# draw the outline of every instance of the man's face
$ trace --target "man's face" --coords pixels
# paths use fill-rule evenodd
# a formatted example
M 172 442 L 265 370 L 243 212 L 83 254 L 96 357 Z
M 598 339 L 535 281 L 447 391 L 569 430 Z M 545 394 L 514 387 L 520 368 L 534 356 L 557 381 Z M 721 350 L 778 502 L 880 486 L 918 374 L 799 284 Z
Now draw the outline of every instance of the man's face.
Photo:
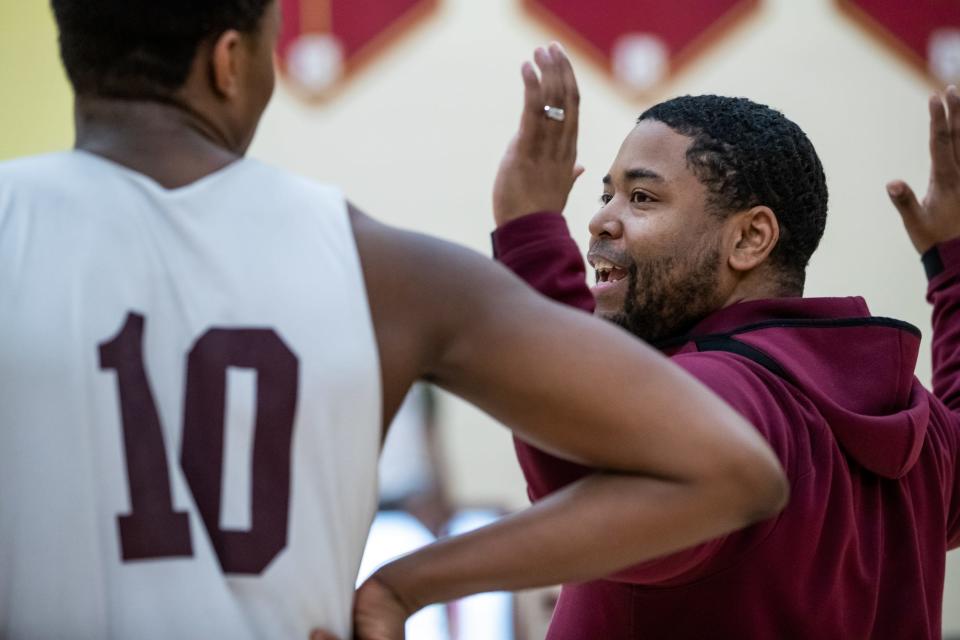
M 591 239 L 588 259 L 596 272 L 597 282 L 592 291 L 596 300 L 596 314 L 620 325 L 648 342 L 682 334 L 708 314 L 723 306 L 724 298 L 720 289 L 722 219 L 709 211 L 708 191 L 687 165 L 686 152 L 692 139 L 676 132 L 662 123 L 650 120 L 639 123 L 625 140 L 604 183 L 603 205 L 590 223 Z

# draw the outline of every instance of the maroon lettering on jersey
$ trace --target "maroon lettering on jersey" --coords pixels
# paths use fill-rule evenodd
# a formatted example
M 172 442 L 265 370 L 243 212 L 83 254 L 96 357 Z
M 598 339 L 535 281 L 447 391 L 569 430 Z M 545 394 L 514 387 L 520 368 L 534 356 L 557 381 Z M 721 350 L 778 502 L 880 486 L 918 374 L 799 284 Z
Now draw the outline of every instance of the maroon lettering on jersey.
M 187 512 L 174 510 L 162 426 L 144 365 L 143 348 L 145 317 L 132 311 L 127 316 L 121 331 L 110 340 L 99 344 L 100 369 L 116 371 L 131 512 L 117 517 L 121 555 L 124 561 L 169 557 L 190 557 L 193 551 Z
M 297 93 L 307 98 L 326 98 L 345 78 L 365 64 L 437 7 L 440 0 L 281 0 L 283 22 L 278 48 L 278 55 L 283 74 L 293 85 Z
M 837 0 L 840 7 L 857 22 L 904 57 L 914 66 L 929 76 L 934 82 L 943 84 L 960 82 L 960 3 L 955 0 Z
M 181 466 L 224 573 L 258 575 L 287 547 L 291 485 L 292 446 L 299 379 L 299 360 L 273 329 L 210 329 L 195 344 L 188 357 L 184 422 L 181 447 Z M 100 369 L 116 371 L 131 509 L 130 513 L 117 517 L 121 554 L 124 561 L 193 556 L 188 512 L 174 510 L 163 430 L 145 367 L 143 349 L 145 317 L 130 311 L 120 332 L 114 338 L 99 345 Z M 257 371 L 256 420 L 252 454 L 251 527 L 244 531 L 222 529 L 219 521 L 222 495 L 226 406 L 226 373 L 232 367 Z
M 621 85 L 633 93 L 640 94 L 653 89 L 745 17 L 753 13 L 759 6 L 760 0 L 686 0 L 682 2 L 666 2 L 662 0 L 606 0 L 602 2 L 585 2 L 581 0 L 522 0 L 523 4 L 534 17 L 547 23 L 563 40 L 585 51 Z
M 188 358 L 181 465 L 222 567 L 226 573 L 256 575 L 262 572 L 288 544 L 292 443 L 299 379 L 298 358 L 272 329 L 210 329 L 196 342 Z M 251 508 L 251 528 L 245 531 L 223 529 L 220 524 L 226 422 L 226 375 L 229 366 L 257 371 L 256 418 L 252 453 Z

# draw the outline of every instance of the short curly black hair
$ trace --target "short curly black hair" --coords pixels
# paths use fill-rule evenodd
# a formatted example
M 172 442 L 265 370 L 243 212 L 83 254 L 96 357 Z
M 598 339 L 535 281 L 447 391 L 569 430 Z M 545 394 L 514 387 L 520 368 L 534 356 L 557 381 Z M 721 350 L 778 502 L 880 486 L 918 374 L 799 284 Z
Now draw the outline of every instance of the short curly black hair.
M 638 122 L 649 120 L 662 122 L 676 132 L 694 139 L 686 153 L 687 164 L 711 193 L 711 208 L 720 216 L 761 205 L 768 206 L 776 214 L 780 227 L 780 240 L 770 255 L 771 264 L 777 266 L 784 288 L 792 292 L 802 292 L 806 267 L 824 232 L 828 206 L 828 192 L 822 164 L 812 144 L 800 127 L 772 108 L 746 99 L 708 95 L 678 97 L 654 106 L 640 115 Z
M 53 0 L 52 5 L 59 29 L 61 56 L 69 78 L 77 94 L 116 98 L 145 99 L 169 99 L 185 82 L 199 45 L 209 38 L 214 38 L 230 28 L 249 33 L 257 29 L 266 10 L 274 0 Z

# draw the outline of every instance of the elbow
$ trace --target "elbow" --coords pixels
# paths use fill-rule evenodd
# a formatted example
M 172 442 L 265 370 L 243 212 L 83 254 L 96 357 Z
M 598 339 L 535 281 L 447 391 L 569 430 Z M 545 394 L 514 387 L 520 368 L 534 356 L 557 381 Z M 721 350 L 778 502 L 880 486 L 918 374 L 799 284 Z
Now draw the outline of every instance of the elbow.
M 727 466 L 727 485 L 730 489 L 732 512 L 742 527 L 776 517 L 789 503 L 790 488 L 788 480 L 777 458 L 768 448 L 764 447 L 764 450 L 746 455 L 739 456 Z
M 769 472 L 763 482 L 755 488 L 750 507 L 747 512 L 747 520 L 750 524 L 774 518 L 785 509 L 789 501 L 790 489 L 788 479 L 780 466 L 776 465 L 775 472 Z

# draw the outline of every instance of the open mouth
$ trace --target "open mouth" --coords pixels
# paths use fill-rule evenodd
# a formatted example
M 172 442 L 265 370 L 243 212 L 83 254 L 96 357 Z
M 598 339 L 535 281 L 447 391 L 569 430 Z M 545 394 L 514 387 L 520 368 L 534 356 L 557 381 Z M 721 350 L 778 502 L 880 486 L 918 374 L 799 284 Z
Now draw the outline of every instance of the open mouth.
M 596 285 L 611 285 L 627 277 L 628 270 L 601 258 L 594 258 L 591 263 L 595 270 L 596 280 Z

